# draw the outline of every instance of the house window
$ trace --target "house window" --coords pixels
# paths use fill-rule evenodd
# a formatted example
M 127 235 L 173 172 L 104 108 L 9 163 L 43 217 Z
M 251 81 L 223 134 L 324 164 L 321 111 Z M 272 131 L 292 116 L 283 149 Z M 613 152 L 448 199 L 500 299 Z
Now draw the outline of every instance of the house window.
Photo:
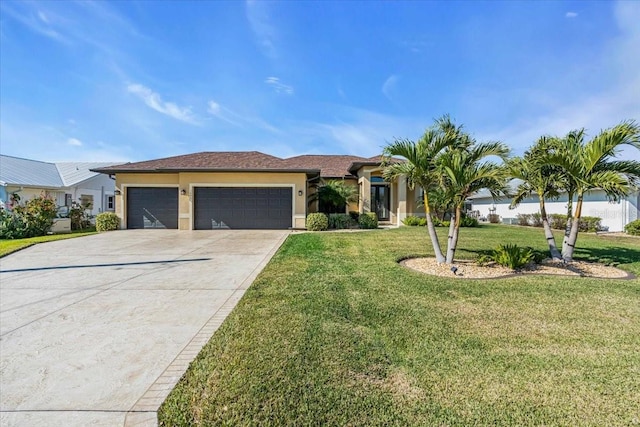
M 106 210 L 111 211 L 115 210 L 114 209 L 114 196 L 112 195 L 107 195 L 106 198 Z
M 80 198 L 80 203 L 82 207 L 86 209 L 91 210 L 93 209 L 93 195 L 81 195 Z

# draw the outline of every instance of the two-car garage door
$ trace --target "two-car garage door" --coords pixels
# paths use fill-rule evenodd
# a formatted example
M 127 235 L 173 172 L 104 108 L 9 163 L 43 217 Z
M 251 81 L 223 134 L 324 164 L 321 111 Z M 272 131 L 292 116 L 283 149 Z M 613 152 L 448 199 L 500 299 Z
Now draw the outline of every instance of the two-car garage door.
M 195 187 L 193 195 L 193 229 L 286 229 L 292 226 L 292 187 Z M 178 189 L 162 187 L 128 187 L 127 192 L 127 228 L 178 228 Z

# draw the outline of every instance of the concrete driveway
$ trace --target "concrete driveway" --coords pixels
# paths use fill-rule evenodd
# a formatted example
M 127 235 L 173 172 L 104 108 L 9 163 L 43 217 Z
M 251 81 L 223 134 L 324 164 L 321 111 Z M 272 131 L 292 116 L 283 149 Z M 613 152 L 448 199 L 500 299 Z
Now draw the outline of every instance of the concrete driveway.
M 0 259 L 0 425 L 88 426 L 157 425 L 156 411 L 193 359 L 219 326 L 288 235 L 286 231 L 229 231 L 126 230 L 37 245 Z

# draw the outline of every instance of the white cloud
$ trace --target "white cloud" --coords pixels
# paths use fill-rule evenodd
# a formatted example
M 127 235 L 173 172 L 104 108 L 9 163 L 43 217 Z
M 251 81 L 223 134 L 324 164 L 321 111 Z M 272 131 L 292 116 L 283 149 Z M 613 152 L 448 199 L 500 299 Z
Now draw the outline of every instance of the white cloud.
M 45 23 L 48 24 L 49 22 L 48 18 L 47 17 L 44 12 L 40 11 L 37 12 L 39 18 Z
M 213 100 L 208 101 L 208 113 L 221 120 L 238 127 L 242 127 L 246 128 L 250 127 L 254 127 L 269 131 L 275 134 L 279 134 L 280 130 L 266 121 L 259 117 L 248 114 L 240 114 L 224 106 Z
M 575 18 L 579 15 L 578 14 L 577 12 L 570 11 L 565 14 L 566 19 L 567 18 Z
M 69 40 L 53 28 L 52 21 L 54 17 L 50 13 L 48 17 L 42 10 L 35 9 L 35 6 L 25 2 L 16 3 L 12 4 L 7 2 L 2 2 L 2 11 L 5 12 L 14 19 L 32 31 L 43 36 L 65 43 L 69 43 Z
M 385 81 L 382 86 L 381 90 L 385 97 L 386 97 L 390 100 L 392 100 L 392 96 L 395 89 L 399 80 L 399 76 L 395 75 L 390 75 Z
M 274 42 L 277 37 L 277 32 L 275 27 L 272 23 L 268 11 L 269 6 L 267 2 L 261 1 L 248 0 L 246 3 L 246 17 L 261 49 L 265 55 L 271 58 L 277 57 L 277 53 Z
M 265 79 L 265 83 L 266 83 L 273 88 L 276 93 L 290 95 L 294 95 L 294 89 L 292 86 L 282 83 L 279 78 L 275 77 L 268 77 Z
M 330 109 L 340 118 L 332 121 L 296 123 L 293 127 L 285 130 L 284 134 L 288 137 L 290 146 L 295 147 L 300 151 L 296 154 L 323 153 L 348 154 L 366 157 L 380 154 L 383 148 L 396 137 L 414 139 L 419 137 L 424 130 L 425 119 L 417 117 L 402 117 L 384 114 L 372 111 L 348 107 L 331 105 Z
M 197 121 L 192 112 L 190 107 L 181 107 L 174 103 L 163 101 L 159 94 L 144 86 L 139 84 L 128 84 L 127 90 L 141 99 L 149 107 L 161 113 L 181 121 L 192 124 L 197 124 Z
M 73 146 L 78 146 L 78 147 L 83 145 L 81 141 L 75 138 L 70 138 L 67 140 L 67 144 Z
M 208 103 L 208 109 L 207 111 L 211 114 L 215 116 L 217 116 L 220 114 L 221 110 L 221 108 L 219 104 L 212 100 L 211 99 Z

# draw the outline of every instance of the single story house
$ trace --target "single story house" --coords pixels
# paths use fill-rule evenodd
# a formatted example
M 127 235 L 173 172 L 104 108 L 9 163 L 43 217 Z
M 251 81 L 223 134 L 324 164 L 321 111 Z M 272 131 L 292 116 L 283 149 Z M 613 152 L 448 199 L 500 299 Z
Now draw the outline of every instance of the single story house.
M 4 155 L 0 155 L 0 206 L 9 209 L 19 200 L 23 203 L 28 200 L 43 194 L 52 197 L 59 207 L 71 206 L 72 202 L 77 202 L 87 207 L 87 211 L 92 215 L 102 212 L 115 210 L 115 202 L 114 198 L 115 182 L 106 175 L 94 172 L 90 169 L 108 166 L 114 163 L 96 162 L 63 162 L 53 163 L 27 159 Z
M 272 229 L 305 228 L 306 214 L 317 211 L 317 204 L 309 204 L 308 200 L 319 182 L 338 179 L 358 188 L 359 202 L 346 208 L 360 212 L 375 211 L 382 223 L 399 225 L 405 217 L 419 211 L 417 207 L 418 192 L 408 189 L 405 178 L 387 183 L 382 177 L 381 157 L 368 158 L 344 155 L 305 155 L 288 158 L 281 158 L 255 151 L 247 152 L 203 152 L 153 160 L 97 168 L 93 170 L 116 178 L 115 198 L 116 212 L 121 219 L 121 228 L 170 228 L 184 230 L 217 229 L 221 228 Z
M 626 224 L 640 218 L 640 192 L 636 191 L 616 202 L 610 202 L 603 190 L 595 189 L 584 196 L 582 216 L 601 217 L 601 225 L 609 231 L 614 232 L 623 231 Z M 511 199 L 504 198 L 494 201 L 488 191 L 482 190 L 469 199 L 471 205 L 470 209 L 481 217 L 486 217 L 490 214 L 497 214 L 504 223 L 517 223 L 517 215 L 539 213 L 539 198 L 535 195 L 527 198 L 515 208 L 510 208 Z M 545 201 L 545 207 L 548 215 L 555 214 L 567 214 L 568 197 L 566 193 L 561 195 L 558 199 Z M 515 180 L 510 185 L 514 191 L 519 183 Z

